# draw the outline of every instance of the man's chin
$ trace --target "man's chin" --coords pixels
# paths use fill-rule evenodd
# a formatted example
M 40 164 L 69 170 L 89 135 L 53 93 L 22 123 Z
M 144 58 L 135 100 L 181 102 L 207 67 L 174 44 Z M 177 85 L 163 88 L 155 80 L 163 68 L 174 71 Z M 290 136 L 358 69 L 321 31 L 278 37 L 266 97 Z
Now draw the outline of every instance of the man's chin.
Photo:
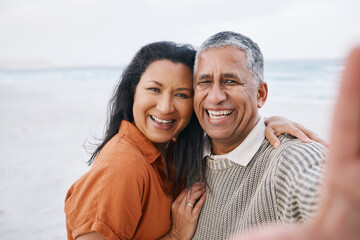
M 221 133 L 220 131 L 216 133 L 212 132 L 209 133 L 205 131 L 207 134 L 212 140 L 212 141 L 217 142 L 225 142 L 230 140 L 231 134 L 228 134 L 223 131 Z

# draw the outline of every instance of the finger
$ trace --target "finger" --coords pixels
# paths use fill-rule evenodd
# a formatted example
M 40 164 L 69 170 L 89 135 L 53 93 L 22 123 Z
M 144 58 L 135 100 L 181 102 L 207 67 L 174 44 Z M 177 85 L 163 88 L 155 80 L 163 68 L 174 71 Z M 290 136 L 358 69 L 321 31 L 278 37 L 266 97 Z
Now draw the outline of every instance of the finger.
M 190 195 L 188 200 L 183 204 L 185 205 L 183 205 L 185 209 L 190 209 L 192 212 L 193 208 L 197 205 L 197 202 L 204 193 L 206 192 L 204 188 L 202 191 L 198 191 L 194 194 Z
M 317 135 L 317 134 L 310 130 L 305 128 L 306 127 L 301 126 L 300 130 L 304 132 L 308 138 L 312 140 L 320 143 L 326 147 L 329 148 L 329 144 L 324 140 Z
M 198 182 L 194 184 L 189 187 L 188 189 L 192 190 L 193 189 L 199 189 L 204 187 L 206 185 L 202 182 Z
M 200 182 L 194 184 L 193 185 L 186 189 L 188 190 L 187 194 L 187 197 L 190 197 L 188 196 L 192 194 L 192 193 L 202 189 L 205 188 L 205 184 Z
M 191 194 L 197 191 L 203 190 L 205 188 L 205 184 L 204 183 L 200 183 L 195 185 L 194 185 L 188 188 L 189 195 L 190 194 Z
M 173 203 L 173 204 L 178 205 L 182 204 L 181 203 L 186 201 L 186 200 L 188 189 L 184 189 L 178 196 Z
M 291 135 L 299 139 L 303 142 L 306 143 L 310 143 L 311 141 L 311 139 L 304 133 L 303 129 L 305 129 L 304 127 L 300 128 L 301 125 L 300 124 L 292 125 L 284 132 L 286 132 Z
M 271 128 L 267 127 L 265 130 L 265 135 L 268 140 L 272 146 L 276 149 L 280 146 L 280 140 L 278 138 L 275 134 L 275 130 Z
M 350 55 L 348 59 L 341 83 L 338 101 L 335 110 L 331 140 L 332 149 L 331 156 L 336 161 L 354 160 L 360 153 L 360 86 L 360 47 L 357 47 Z
M 194 207 L 192 213 L 194 217 L 195 215 L 196 219 L 197 219 L 204 204 L 206 199 L 206 191 L 200 198 Z
M 193 205 L 194 205 L 197 199 L 199 198 L 206 192 L 205 188 L 201 189 L 200 189 L 195 192 L 194 192 L 190 194 L 187 202 Z

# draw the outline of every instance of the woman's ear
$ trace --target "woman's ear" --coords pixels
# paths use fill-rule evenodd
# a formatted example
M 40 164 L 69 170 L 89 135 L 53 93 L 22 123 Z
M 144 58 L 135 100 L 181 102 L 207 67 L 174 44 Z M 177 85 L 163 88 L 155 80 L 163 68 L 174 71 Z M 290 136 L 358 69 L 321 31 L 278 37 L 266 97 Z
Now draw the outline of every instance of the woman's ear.
M 268 94 L 268 87 L 266 82 L 261 82 L 258 84 L 257 101 L 257 107 L 260 108 L 263 106 L 266 101 Z

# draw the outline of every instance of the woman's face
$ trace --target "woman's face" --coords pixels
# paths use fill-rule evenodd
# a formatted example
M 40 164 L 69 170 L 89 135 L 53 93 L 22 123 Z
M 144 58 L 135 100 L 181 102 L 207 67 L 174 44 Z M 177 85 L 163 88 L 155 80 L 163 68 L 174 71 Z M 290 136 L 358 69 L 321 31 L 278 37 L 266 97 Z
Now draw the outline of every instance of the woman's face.
M 183 130 L 190 121 L 193 109 L 192 70 L 184 64 L 178 63 L 174 63 L 168 60 L 156 60 L 150 64 L 142 75 L 135 91 L 133 108 L 134 122 L 138 129 L 151 141 L 156 144 L 167 144 L 173 137 L 177 137 L 179 133 Z

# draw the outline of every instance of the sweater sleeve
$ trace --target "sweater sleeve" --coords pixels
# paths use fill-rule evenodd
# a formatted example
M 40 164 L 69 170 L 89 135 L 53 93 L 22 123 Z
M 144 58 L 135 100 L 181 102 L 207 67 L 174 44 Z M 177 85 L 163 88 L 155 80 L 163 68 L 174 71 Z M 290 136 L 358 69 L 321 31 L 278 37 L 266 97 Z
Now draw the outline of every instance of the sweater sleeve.
M 275 175 L 275 181 L 277 208 L 277 213 L 278 217 L 283 223 L 306 222 L 313 218 L 319 206 L 319 197 L 321 180 L 324 172 L 326 148 L 317 142 L 305 143 L 297 142 L 293 144 L 290 144 L 281 151 Z

